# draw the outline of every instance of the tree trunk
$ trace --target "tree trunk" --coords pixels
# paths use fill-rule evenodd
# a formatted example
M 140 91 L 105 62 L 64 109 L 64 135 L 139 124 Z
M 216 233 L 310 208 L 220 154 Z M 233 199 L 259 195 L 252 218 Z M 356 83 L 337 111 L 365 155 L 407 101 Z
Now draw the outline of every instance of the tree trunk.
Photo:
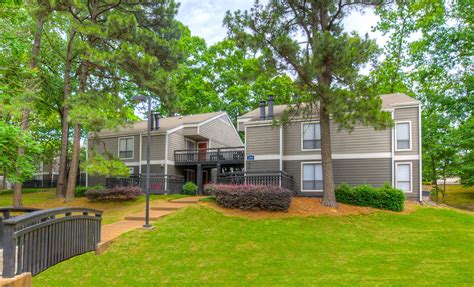
M 81 129 L 80 124 L 76 123 L 74 125 L 73 148 L 72 156 L 67 185 L 66 193 L 65 202 L 69 202 L 74 200 L 75 192 L 76 182 L 79 166 L 80 149 Z
M 321 100 L 320 105 L 320 119 L 321 141 L 321 154 L 322 158 L 323 180 L 323 197 L 322 204 L 326 206 L 333 207 L 337 207 L 336 197 L 335 196 L 333 176 L 332 155 L 331 143 L 330 132 L 330 122 L 329 115 L 326 110 L 323 100 Z
M 433 178 L 433 182 L 432 182 L 434 186 L 435 190 L 435 198 L 437 204 L 438 202 L 438 192 L 439 192 L 437 180 L 437 174 L 436 170 L 435 161 L 433 157 L 431 160 L 432 168 Z
M 2 187 L 2 189 L 5 190 L 7 189 L 7 174 L 5 169 L 3 172 Z
M 69 139 L 69 132 L 68 117 L 69 107 L 67 102 L 70 94 L 70 74 L 72 62 L 73 54 L 73 43 L 76 32 L 74 25 L 71 30 L 71 33 L 68 41 L 66 58 L 64 78 L 63 108 L 62 118 L 61 143 L 61 148 L 59 164 L 59 171 L 57 184 L 56 191 L 56 197 L 64 197 L 66 192 L 66 175 L 67 155 Z

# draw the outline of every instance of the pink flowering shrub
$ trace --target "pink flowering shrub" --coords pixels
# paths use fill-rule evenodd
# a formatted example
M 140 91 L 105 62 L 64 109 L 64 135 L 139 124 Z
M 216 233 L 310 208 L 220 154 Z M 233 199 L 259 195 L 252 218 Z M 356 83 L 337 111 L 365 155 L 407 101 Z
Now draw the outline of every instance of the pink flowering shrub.
M 276 186 L 244 185 L 209 184 L 204 187 L 204 194 L 215 196 L 217 203 L 223 207 L 228 208 L 237 208 L 245 210 L 259 210 L 282 211 L 287 211 L 291 202 L 292 191 Z

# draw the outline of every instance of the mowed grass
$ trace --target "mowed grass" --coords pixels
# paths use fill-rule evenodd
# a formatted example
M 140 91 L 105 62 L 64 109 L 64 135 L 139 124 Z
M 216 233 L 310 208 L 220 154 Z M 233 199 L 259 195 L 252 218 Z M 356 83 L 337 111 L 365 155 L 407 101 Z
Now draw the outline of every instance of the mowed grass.
M 391 286 L 474 286 L 474 215 L 447 209 L 420 207 L 412 214 L 400 214 L 389 212 L 378 212 L 366 215 L 255 220 L 237 217 L 228 217 L 212 209 L 194 205 L 156 222 L 153 231 L 136 230 L 122 235 L 104 255 L 85 254 L 56 265 L 33 278 L 33 286 L 183 286 L 206 285 L 231 286 L 358 286 L 362 285 Z
M 55 197 L 55 189 L 24 189 L 22 199 L 24 207 L 34 207 L 42 209 L 60 207 L 82 207 L 95 209 L 103 211 L 103 217 L 102 224 L 108 224 L 123 220 L 126 215 L 139 212 L 145 210 L 145 196 L 141 196 L 135 200 L 129 201 L 121 201 L 115 202 L 111 201 L 107 202 L 92 202 L 83 197 L 81 198 L 76 198 L 73 202 L 64 203 L 64 199 L 58 198 Z M 0 206 L 12 206 L 12 191 L 4 191 L 0 193 Z M 165 200 L 182 197 L 184 195 L 151 195 L 151 200 Z
M 470 187 L 465 187 L 461 185 L 446 185 L 446 195 L 444 201 L 444 203 L 450 206 L 466 210 L 474 211 L 474 186 Z M 439 202 L 441 202 L 442 194 L 439 194 Z M 430 190 L 432 186 L 428 186 L 424 189 Z M 443 185 L 439 185 L 440 188 L 443 188 Z

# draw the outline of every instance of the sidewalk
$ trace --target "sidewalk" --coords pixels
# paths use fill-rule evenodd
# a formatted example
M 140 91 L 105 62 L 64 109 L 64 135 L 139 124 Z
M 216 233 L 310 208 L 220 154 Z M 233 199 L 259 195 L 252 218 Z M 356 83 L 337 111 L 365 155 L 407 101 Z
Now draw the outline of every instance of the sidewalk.
M 101 231 L 101 240 L 100 245 L 107 245 L 108 243 L 124 233 L 142 227 L 145 222 L 145 211 L 125 216 L 124 220 L 110 224 L 103 225 Z M 150 221 L 152 222 L 157 220 L 182 208 L 198 203 L 201 198 L 205 198 L 205 196 L 194 196 L 190 197 L 186 197 L 173 200 L 167 202 L 159 201 L 150 203 Z

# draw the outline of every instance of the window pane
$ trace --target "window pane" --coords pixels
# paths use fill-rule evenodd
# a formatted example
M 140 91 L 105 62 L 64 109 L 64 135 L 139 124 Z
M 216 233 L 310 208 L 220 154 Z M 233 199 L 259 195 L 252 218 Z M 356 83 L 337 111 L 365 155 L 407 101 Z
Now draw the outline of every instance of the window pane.
M 410 148 L 409 143 L 409 141 L 407 140 L 397 140 L 397 148 L 400 149 L 408 149 Z
M 303 125 L 304 133 L 304 140 L 311 140 L 315 139 L 314 126 L 313 124 L 305 124 Z
M 401 164 L 397 165 L 397 181 L 410 181 L 410 165 L 406 164 Z
M 317 180 L 319 181 L 315 181 L 315 190 L 323 190 L 323 183 L 322 179 L 321 181 Z
M 314 180 L 315 172 L 315 166 L 311 164 L 304 164 L 303 167 L 303 179 L 304 181 L 309 180 Z
M 320 164 L 316 164 L 315 167 L 315 179 L 318 180 L 322 181 L 323 177 L 322 170 L 322 165 Z
M 404 181 L 400 182 L 400 181 L 398 182 L 397 183 L 397 188 L 398 188 L 404 191 L 410 191 L 410 182 L 406 182 Z
M 320 124 L 314 124 L 315 132 L 315 139 L 316 139 L 320 140 L 321 138 L 320 128 Z
M 130 138 L 126 140 L 127 142 L 127 151 L 132 151 L 133 143 L 133 138 Z
M 119 147 L 120 151 L 125 151 L 126 149 L 126 140 L 124 139 L 120 139 L 120 144 L 119 142 L 120 148 Z
M 303 181 L 303 190 L 313 190 L 315 189 L 314 185 L 314 181 Z
M 398 123 L 396 127 L 396 130 L 397 140 L 409 140 L 409 123 Z
M 314 146 L 315 149 L 321 149 L 321 140 L 316 140 Z

